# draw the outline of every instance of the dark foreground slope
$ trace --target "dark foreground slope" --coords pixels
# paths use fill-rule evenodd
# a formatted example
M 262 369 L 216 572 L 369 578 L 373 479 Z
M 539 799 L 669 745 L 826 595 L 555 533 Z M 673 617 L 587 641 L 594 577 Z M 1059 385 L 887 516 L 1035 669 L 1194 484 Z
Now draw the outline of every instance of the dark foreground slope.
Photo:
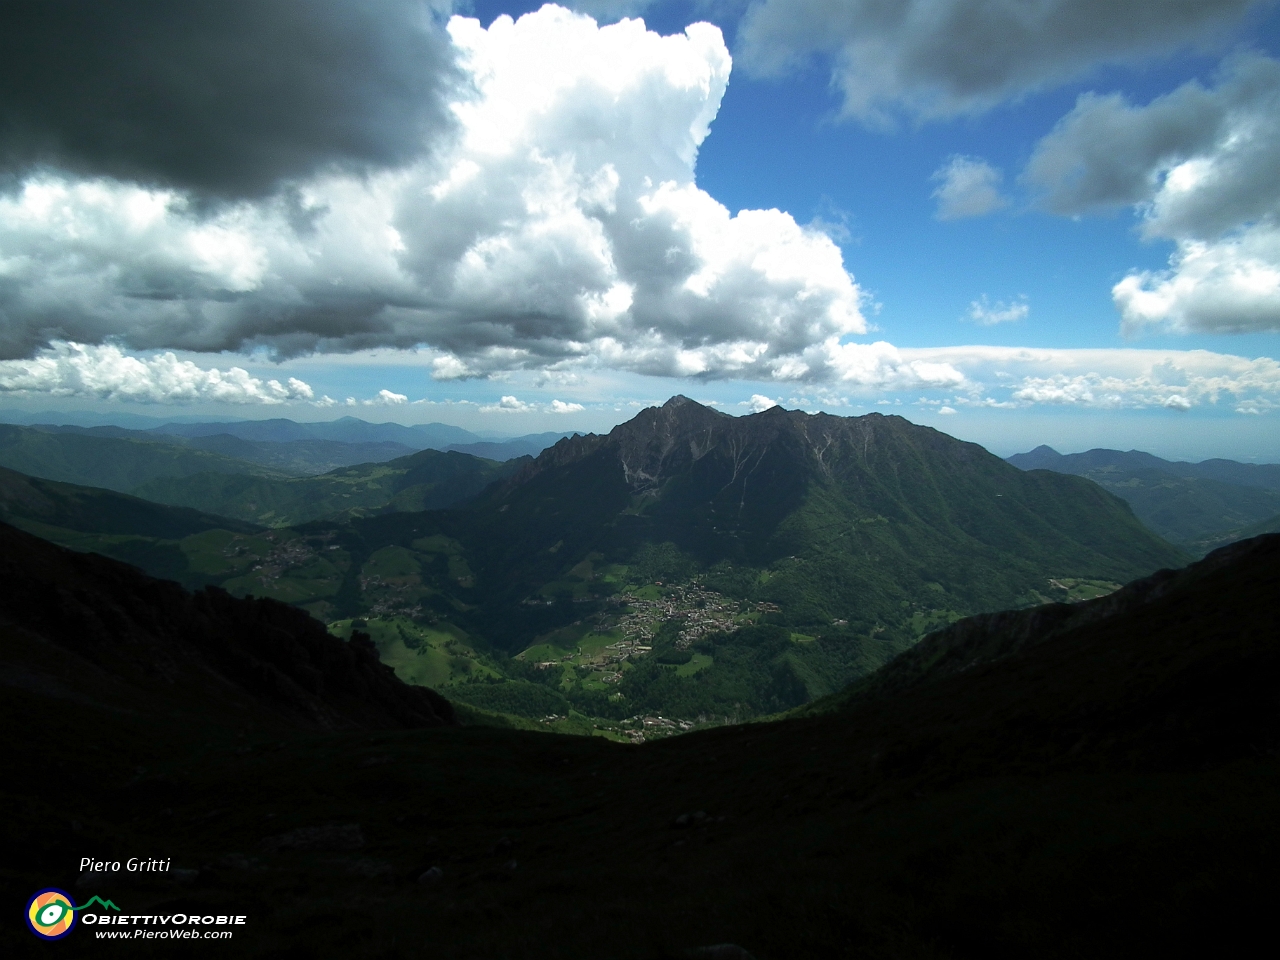
M 7 729 L 31 734 L 4 738 L 0 762 L 24 774 L 2 784 L 0 897 L 17 907 L 46 885 L 111 900 L 129 914 L 245 914 L 226 955 L 269 957 L 742 957 L 740 951 L 700 949 L 733 942 L 760 959 L 848 957 L 1009 958 L 1235 954 L 1246 937 L 1266 931 L 1280 862 L 1280 641 L 1280 536 L 1235 546 L 1182 573 L 1163 576 L 1101 616 L 1080 608 L 974 621 L 934 647 L 979 651 L 958 669 L 914 669 L 893 695 L 866 695 L 842 711 L 812 718 L 715 730 L 634 748 L 593 740 L 480 729 L 286 734 L 209 718 L 177 726 L 63 694 L 53 682 L 12 687 L 0 703 Z M 165 856 L 190 873 L 170 878 L 81 877 L 76 866 L 85 857 Z M 172 955 L 170 943 L 98 941 L 85 923 L 58 946 L 68 956 Z M 35 946 L 26 931 L 11 923 L 0 930 L 6 956 Z
M 435 726 L 453 721 L 451 706 L 431 690 L 400 684 L 368 641 L 342 642 L 302 611 L 274 600 L 236 599 L 215 587 L 192 595 L 174 583 L 154 579 L 131 567 L 97 555 L 72 552 L 0 523 L 0 641 L 4 649 L 4 682 L 12 687 L 99 707 L 111 715 L 143 716 L 158 724 L 289 724 L 324 729 Z

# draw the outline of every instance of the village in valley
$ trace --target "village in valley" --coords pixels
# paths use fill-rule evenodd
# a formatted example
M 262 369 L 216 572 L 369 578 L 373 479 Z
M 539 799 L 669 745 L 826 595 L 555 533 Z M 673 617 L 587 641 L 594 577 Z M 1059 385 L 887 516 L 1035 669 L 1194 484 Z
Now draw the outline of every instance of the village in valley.
M 669 623 L 678 629 L 673 650 L 684 653 L 684 663 L 664 665 L 686 677 L 712 664 L 711 655 L 690 650 L 700 638 L 713 633 L 731 633 L 757 620 L 762 614 L 780 610 L 775 604 L 733 600 L 707 588 L 696 579 L 682 585 L 659 582 L 631 588 L 608 599 L 606 610 L 553 633 L 515 657 L 543 670 L 557 670 L 563 674 L 562 686 L 578 684 L 587 689 L 606 689 L 617 684 L 635 661 L 652 653 L 660 630 Z M 634 743 L 685 732 L 701 725 L 699 721 L 638 714 L 617 724 L 616 734 Z M 542 722 L 552 724 L 565 718 L 549 714 Z

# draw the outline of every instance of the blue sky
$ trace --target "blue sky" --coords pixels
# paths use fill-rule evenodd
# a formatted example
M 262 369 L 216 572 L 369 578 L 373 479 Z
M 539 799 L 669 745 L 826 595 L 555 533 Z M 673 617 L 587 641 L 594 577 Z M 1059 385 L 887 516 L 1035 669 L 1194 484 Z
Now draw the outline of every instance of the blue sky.
M 486 431 L 602 430 L 677 392 L 741 415 L 775 402 L 843 415 L 891 411 L 1007 454 L 1045 442 L 1065 451 L 1108 445 L 1194 459 L 1280 460 L 1280 62 L 1280 8 L 1274 3 L 1050 0 L 1022 18 L 980 0 L 673 2 L 586 1 L 577 11 L 502 3 L 361 5 L 325 0 L 335 37 L 254 4 L 197 5 L 172 31 L 243 51 L 297 37 L 296 89 L 287 61 L 256 91 L 251 66 L 231 79 L 159 29 L 142 57 L 171 58 L 227 96 L 227 104 L 185 103 L 183 91 L 130 87 L 135 50 L 88 63 L 126 94 L 92 114 L 50 78 L 57 57 L 22 65 L 32 101 L 19 103 L 0 182 L 0 408 L 209 416 L 437 420 Z M 92 24 L 31 23 L 25 49 L 50 50 Z M 350 46 L 318 79 L 306 44 Z

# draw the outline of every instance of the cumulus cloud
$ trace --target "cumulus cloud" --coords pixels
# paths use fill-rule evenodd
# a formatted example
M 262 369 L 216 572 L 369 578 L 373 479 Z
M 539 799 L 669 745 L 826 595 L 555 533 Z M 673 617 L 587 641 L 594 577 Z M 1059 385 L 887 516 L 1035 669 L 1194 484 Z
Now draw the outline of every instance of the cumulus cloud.
M 1190 239 L 1180 241 L 1166 271 L 1139 271 L 1130 274 L 1113 286 L 1112 297 L 1120 310 L 1125 332 L 1136 333 L 1147 327 L 1163 327 L 1183 332 L 1198 331 L 1229 333 L 1280 330 L 1280 228 L 1269 224 L 1242 229 L 1237 236 L 1211 243 Z
M 766 396 L 759 394 L 753 394 L 749 400 L 741 402 L 739 405 L 748 407 L 752 413 L 759 413 L 778 405 L 776 401 Z
M 1237 22 L 1256 0 L 1165 0 L 1046 0 L 1036 3 L 994 3 L 978 0 L 754 0 L 739 28 L 739 55 L 747 69 L 761 75 L 777 75 L 819 53 L 834 57 L 834 80 L 843 92 L 845 113 L 878 123 L 899 110 L 924 118 L 985 109 L 1002 100 L 1070 79 L 1100 63 L 1128 61 L 1189 45 L 1198 45 Z
M 586 409 L 582 404 L 553 399 L 549 403 L 543 404 L 525 402 L 512 395 L 503 395 L 498 403 L 479 406 L 480 413 L 526 413 L 541 412 L 557 414 L 567 414 L 580 412 Z
M 939 201 L 935 217 L 943 221 L 986 215 L 1007 205 L 1008 201 L 1000 194 L 1001 172 L 980 158 L 955 155 L 932 175 L 931 179 L 940 183 L 931 195 Z
M 1135 271 L 1113 286 L 1113 296 L 1129 334 L 1153 326 L 1182 331 L 1236 332 L 1280 329 L 1280 150 L 1280 61 L 1251 54 L 1229 60 L 1212 88 L 1192 81 L 1144 106 L 1135 106 L 1119 95 L 1085 95 L 1037 146 L 1023 179 L 1041 192 L 1044 206 L 1063 215 L 1133 204 L 1141 214 L 1141 233 L 1149 240 L 1171 240 L 1177 245 L 1166 271 Z
M 104 4 L 43 0 L 39 3 L 7 4 L 0 44 L 0 172 L 21 173 L 34 165 L 50 165 L 83 174 L 194 190 L 225 198 L 268 195 L 280 184 L 333 167 L 364 171 L 398 165 L 415 157 L 453 125 L 446 103 L 459 78 L 446 40 L 427 6 L 415 0 L 380 0 L 376 5 L 348 0 L 117 0 Z
M 447 101 L 454 132 L 395 167 L 357 177 L 331 166 L 276 193 L 209 208 L 186 191 L 50 169 L 33 174 L 0 201 L 0 351 L 9 358 L 26 357 L 52 339 L 98 344 L 109 339 L 137 349 L 241 350 L 265 347 L 283 358 L 311 352 L 428 346 L 434 350 L 433 377 L 450 380 L 515 370 L 592 364 L 661 375 L 783 377 L 813 369 L 801 356 L 832 339 L 865 331 L 860 293 L 831 238 L 777 210 L 729 211 L 695 184 L 694 165 L 727 84 L 732 63 L 718 28 L 702 22 L 665 38 L 632 19 L 609 26 L 549 5 L 517 21 L 501 16 L 488 28 L 459 16 L 449 21 L 450 60 L 463 78 Z
M 979 300 L 971 301 L 967 315 L 969 320 L 981 326 L 990 326 L 1002 323 L 1019 321 L 1028 316 L 1030 308 L 1024 296 L 1012 301 L 998 301 L 992 305 L 985 294 Z
M 528 412 L 534 409 L 533 405 L 521 401 L 514 396 L 506 395 L 501 397 L 498 403 L 479 407 L 480 411 L 486 413 L 504 412 L 509 413 L 519 413 Z
M 236 404 L 277 404 L 290 400 L 311 400 L 314 394 L 309 384 L 292 377 L 283 382 L 255 378 L 237 366 L 224 371 L 200 367 L 189 361 L 182 361 L 170 352 L 146 358 L 127 356 L 115 345 L 91 346 L 57 341 L 30 361 L 0 361 L 0 391 L 11 393 L 38 393 L 56 396 L 149 403 L 180 403 L 207 401 Z

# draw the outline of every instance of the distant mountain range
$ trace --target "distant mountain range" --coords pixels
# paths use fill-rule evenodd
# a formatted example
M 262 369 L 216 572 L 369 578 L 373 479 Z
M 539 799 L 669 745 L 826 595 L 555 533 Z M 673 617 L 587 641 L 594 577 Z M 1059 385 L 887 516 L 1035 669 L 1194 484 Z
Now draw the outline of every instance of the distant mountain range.
M 210 473 L 237 474 L 284 477 L 289 474 L 218 453 L 167 443 L 81 433 L 52 433 L 35 428 L 0 424 L 0 466 L 41 478 L 126 492 L 159 477 L 176 477 Z
M 0 424 L 0 465 L 50 479 L 94 485 L 130 492 L 154 476 L 186 476 L 196 472 L 307 476 L 327 473 L 338 468 L 393 460 L 423 449 L 454 450 L 491 460 L 504 461 L 535 455 L 570 433 L 533 434 L 501 441 L 486 440 L 460 428 L 437 423 L 407 427 L 392 423 L 370 424 L 351 416 L 327 423 L 297 423 L 287 419 L 207 423 L 167 423 L 144 431 L 111 425 L 96 426 L 37 424 L 27 427 Z M 187 450 L 215 454 L 225 459 L 186 457 L 171 451 L 164 455 L 116 445 L 108 441 L 161 443 Z M 144 463 L 141 474 L 130 464 Z
M 260 441 L 248 440 L 226 433 L 195 437 L 188 437 L 153 431 L 139 431 L 110 426 L 97 427 L 57 426 L 42 424 L 31 428 L 45 433 L 58 434 L 80 434 L 89 436 L 156 443 L 161 442 L 185 448 L 206 451 L 286 474 L 304 476 L 321 474 L 340 467 L 385 461 L 413 453 L 418 448 L 391 441 L 351 442 L 311 439 L 280 441 Z M 249 469 L 241 465 L 241 472 Z
M 1280 529 L 1280 464 L 1250 464 L 1218 459 L 1194 463 L 1168 461 L 1140 451 L 1093 450 L 1064 456 L 1046 445 L 1029 452 L 1012 456 L 1007 461 L 1024 470 L 1041 469 L 1087 477 L 1129 502 L 1137 516 L 1155 532 L 1197 555 L 1234 540 Z

